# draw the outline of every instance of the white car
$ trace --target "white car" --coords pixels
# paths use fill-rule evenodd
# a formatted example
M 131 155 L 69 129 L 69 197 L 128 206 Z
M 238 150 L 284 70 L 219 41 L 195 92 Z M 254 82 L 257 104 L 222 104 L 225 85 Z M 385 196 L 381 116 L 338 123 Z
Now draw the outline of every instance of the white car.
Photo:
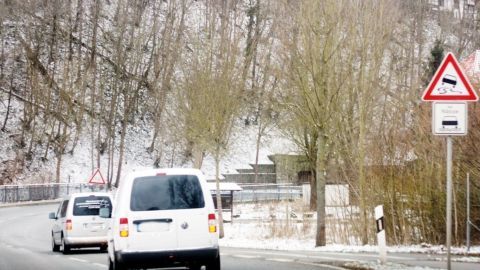
M 107 237 L 108 227 L 110 223 L 109 219 L 99 218 L 99 208 L 112 209 L 111 195 L 107 193 L 97 192 L 91 192 L 89 193 L 75 193 L 63 199 L 58 208 L 57 212 L 51 212 L 48 217 L 54 221 L 51 234 L 52 238 L 52 251 L 61 251 L 65 254 L 69 252 L 71 248 L 92 247 L 100 247 L 100 250 L 107 250 Z
M 115 197 L 115 205 L 111 219 L 111 228 L 108 235 L 108 248 L 109 270 L 116 270 L 134 268 L 188 267 L 192 269 L 200 269 L 203 265 L 208 270 L 220 270 L 220 258 L 217 227 L 214 204 L 204 176 L 198 169 L 156 169 L 136 172 L 128 175 L 122 180 Z M 100 217 L 110 217 L 109 209 L 100 209 Z

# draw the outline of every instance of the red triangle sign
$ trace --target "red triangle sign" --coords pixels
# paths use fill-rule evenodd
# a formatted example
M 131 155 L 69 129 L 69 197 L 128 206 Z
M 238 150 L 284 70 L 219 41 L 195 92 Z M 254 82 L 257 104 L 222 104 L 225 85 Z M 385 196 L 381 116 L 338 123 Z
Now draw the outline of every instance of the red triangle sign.
M 441 63 L 429 85 L 423 94 L 422 99 L 424 101 L 478 101 L 478 96 L 459 65 L 458 62 L 452 53 L 448 53 Z
M 97 168 L 92 175 L 88 182 L 90 184 L 105 184 L 105 181 L 99 169 Z

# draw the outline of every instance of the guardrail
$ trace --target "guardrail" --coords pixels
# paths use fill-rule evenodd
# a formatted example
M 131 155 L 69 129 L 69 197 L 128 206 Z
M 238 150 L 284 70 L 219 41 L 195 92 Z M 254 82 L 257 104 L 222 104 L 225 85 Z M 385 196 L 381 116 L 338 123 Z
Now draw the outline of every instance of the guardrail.
M 82 192 L 102 191 L 105 190 L 105 185 L 99 185 L 71 183 L 70 184 L 64 183 L 49 183 L 45 184 L 38 184 L 16 185 L 4 185 L 0 186 L 0 204 L 5 203 L 12 203 L 28 201 L 50 200 L 60 198 L 73 193 Z

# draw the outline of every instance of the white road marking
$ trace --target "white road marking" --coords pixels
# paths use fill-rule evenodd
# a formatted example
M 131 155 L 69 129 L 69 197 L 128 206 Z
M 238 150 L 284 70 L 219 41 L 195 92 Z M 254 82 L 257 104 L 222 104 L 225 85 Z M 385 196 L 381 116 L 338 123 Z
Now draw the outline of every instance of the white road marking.
M 104 264 L 96 263 L 92 263 L 93 265 L 103 268 L 108 268 L 108 266 Z
M 247 259 L 259 259 L 263 257 L 259 256 L 245 255 L 244 255 L 233 255 L 233 257 Z
M 71 257 L 68 259 L 79 262 L 88 263 L 88 261 L 82 259 L 74 258 L 76 257 Z
M 345 270 L 345 268 L 343 268 L 335 266 L 324 264 L 307 263 L 305 262 L 297 262 L 300 264 L 306 265 L 319 267 L 331 269 L 336 270 Z
M 351 256 L 364 257 L 375 259 L 379 259 L 379 255 L 377 254 L 370 254 L 352 253 L 342 253 L 342 255 L 347 255 Z M 392 256 L 387 253 L 387 260 L 389 259 L 406 260 L 410 258 L 406 257 Z
M 262 255 L 273 256 L 281 256 L 299 258 L 317 259 L 333 261 L 335 260 L 352 261 L 356 261 L 352 259 L 342 258 L 338 258 L 325 256 L 311 255 L 294 254 L 277 252 L 266 252 L 258 251 L 260 252 L 255 252 Z
M 270 259 L 265 259 L 268 261 L 280 262 L 285 263 L 291 263 L 295 261 L 292 259 L 286 259 L 276 258 L 272 258 Z

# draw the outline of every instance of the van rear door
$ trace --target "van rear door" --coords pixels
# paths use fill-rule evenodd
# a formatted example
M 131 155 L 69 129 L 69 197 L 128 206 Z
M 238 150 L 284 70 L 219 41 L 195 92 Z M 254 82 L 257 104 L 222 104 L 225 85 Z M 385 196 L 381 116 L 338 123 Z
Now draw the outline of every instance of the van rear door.
M 89 195 L 91 196 L 77 197 L 74 199 L 73 206 L 72 230 L 68 235 L 75 237 L 75 236 L 88 237 L 105 236 L 107 235 L 108 225 L 109 220 L 99 217 L 99 211 L 100 207 L 105 207 L 110 209 L 111 212 L 112 208 L 112 204 L 110 198 L 107 196 L 101 196 Z
M 153 176 L 140 177 L 133 180 L 130 202 L 130 216 L 133 220 L 129 223 L 134 227 L 130 230 L 132 237 L 128 237 L 128 245 L 130 249 L 137 250 L 151 251 L 158 250 L 173 250 L 179 247 L 184 248 L 187 240 L 189 247 L 205 247 L 208 240 L 204 235 L 208 236 L 208 221 L 203 194 L 200 183 L 197 177 L 193 175 L 157 175 Z M 203 228 L 204 232 L 199 231 L 199 228 Z

